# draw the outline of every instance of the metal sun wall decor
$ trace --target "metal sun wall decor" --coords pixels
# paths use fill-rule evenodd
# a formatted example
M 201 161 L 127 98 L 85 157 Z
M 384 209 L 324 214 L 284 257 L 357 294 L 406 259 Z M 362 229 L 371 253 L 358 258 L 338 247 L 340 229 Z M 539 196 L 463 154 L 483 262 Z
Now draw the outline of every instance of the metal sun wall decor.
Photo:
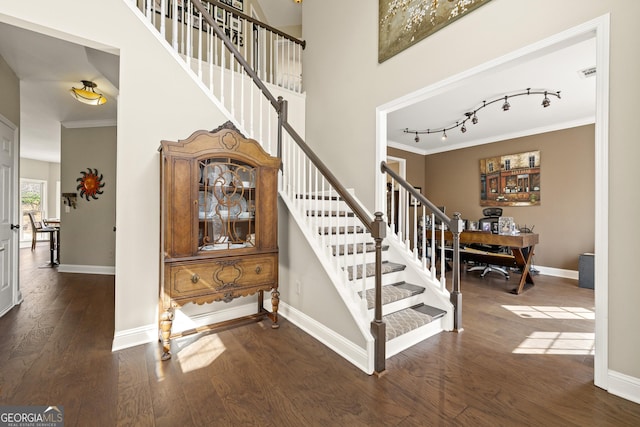
M 540 204 L 540 150 L 522 153 L 485 158 L 480 160 L 480 206 L 531 206 Z
M 90 201 L 90 197 L 94 199 L 98 199 L 97 195 L 103 194 L 102 188 L 106 185 L 103 181 L 103 175 L 99 173 L 97 169 L 86 168 L 88 172 L 81 171 L 82 176 L 75 181 L 79 182 L 76 190 L 80 190 L 80 197 L 85 197 L 87 201 Z
M 379 46 L 378 61 L 381 63 L 453 22 L 468 13 L 489 2 L 489 0 L 379 0 Z

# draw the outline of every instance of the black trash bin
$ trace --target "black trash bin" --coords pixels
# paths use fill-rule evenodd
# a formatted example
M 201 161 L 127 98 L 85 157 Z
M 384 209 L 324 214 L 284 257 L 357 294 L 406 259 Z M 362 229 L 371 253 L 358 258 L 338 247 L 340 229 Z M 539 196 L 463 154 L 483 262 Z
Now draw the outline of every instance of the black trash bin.
M 579 287 L 583 288 L 594 289 L 594 254 L 590 253 L 584 253 L 579 256 Z

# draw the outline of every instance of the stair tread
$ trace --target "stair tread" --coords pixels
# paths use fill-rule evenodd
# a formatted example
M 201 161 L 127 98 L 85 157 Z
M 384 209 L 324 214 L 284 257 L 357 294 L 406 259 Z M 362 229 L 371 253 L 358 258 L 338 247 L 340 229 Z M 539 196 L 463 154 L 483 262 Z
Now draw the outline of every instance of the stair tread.
M 382 286 L 382 303 L 383 305 L 392 303 L 424 292 L 425 288 L 420 286 L 411 284 L 406 282 L 399 282 L 393 284 Z M 366 292 L 366 296 L 368 309 L 374 308 L 375 302 L 375 289 L 368 289 Z
M 386 326 L 386 340 L 389 341 L 411 331 L 427 324 L 444 315 L 444 311 L 433 307 L 421 304 L 420 305 L 405 309 L 383 316 L 383 321 Z
M 345 245 L 332 245 L 332 251 L 333 255 L 344 255 L 345 253 L 344 248 L 345 250 Z M 370 242 L 366 244 L 366 252 L 375 252 L 375 243 Z M 363 253 L 363 245 L 364 244 L 360 243 L 355 245 L 356 252 L 357 253 Z M 354 245 L 351 244 L 346 245 L 347 249 L 347 254 L 354 254 Z M 382 250 L 384 251 L 388 250 L 389 246 L 387 245 L 382 245 Z
M 386 274 L 404 270 L 407 265 L 386 261 L 381 262 L 382 274 Z M 366 277 L 371 277 L 375 275 L 375 263 L 367 263 L 365 267 L 366 269 Z M 356 267 L 356 279 L 362 278 L 362 264 L 358 264 Z M 348 266 L 347 269 L 349 280 L 353 280 L 353 266 Z

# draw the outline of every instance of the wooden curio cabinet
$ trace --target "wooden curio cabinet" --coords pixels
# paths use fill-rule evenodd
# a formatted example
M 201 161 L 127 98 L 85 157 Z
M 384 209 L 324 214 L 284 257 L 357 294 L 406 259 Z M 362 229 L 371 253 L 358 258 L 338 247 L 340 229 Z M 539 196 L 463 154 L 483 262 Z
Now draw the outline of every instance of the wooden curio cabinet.
M 277 311 L 279 301 L 278 282 L 277 209 L 277 186 L 280 158 L 269 156 L 256 141 L 244 138 L 230 122 L 213 131 L 197 131 L 184 141 L 162 141 L 160 149 L 161 157 L 161 234 L 160 315 L 159 324 L 163 349 L 163 360 L 170 358 L 170 339 L 174 310 L 188 303 L 204 304 L 220 301 L 228 302 L 236 298 L 258 293 L 258 306 L 256 314 L 241 319 L 271 317 L 273 329 L 278 327 Z M 272 312 L 263 308 L 264 291 L 271 291 Z

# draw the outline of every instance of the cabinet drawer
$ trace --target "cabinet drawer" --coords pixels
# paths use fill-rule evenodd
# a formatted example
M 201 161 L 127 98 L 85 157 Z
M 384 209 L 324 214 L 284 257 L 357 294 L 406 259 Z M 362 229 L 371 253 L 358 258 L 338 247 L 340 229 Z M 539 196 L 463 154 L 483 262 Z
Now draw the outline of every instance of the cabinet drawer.
M 262 287 L 275 287 L 277 283 L 277 253 L 259 256 L 228 258 L 203 262 L 174 264 L 169 267 L 170 288 L 171 298 L 202 296 L 218 293 L 225 294 L 232 293 L 232 298 L 254 292 L 253 288 Z

